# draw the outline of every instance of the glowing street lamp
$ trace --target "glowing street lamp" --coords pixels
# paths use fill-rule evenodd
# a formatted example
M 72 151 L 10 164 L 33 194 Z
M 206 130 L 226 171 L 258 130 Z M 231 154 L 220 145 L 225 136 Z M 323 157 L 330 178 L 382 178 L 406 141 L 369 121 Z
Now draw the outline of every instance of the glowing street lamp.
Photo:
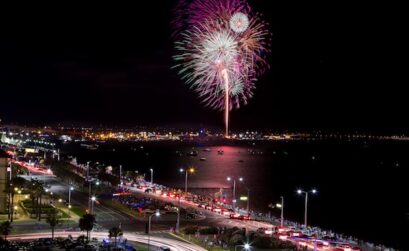
M 297 192 L 299 194 L 305 194 L 305 205 L 304 220 L 305 229 L 307 226 L 307 217 L 308 201 L 308 195 L 309 193 L 316 194 L 317 192 L 317 190 L 315 189 L 310 190 L 312 191 L 304 191 L 300 189 L 298 189 Z
M 89 199 L 88 206 L 88 210 L 90 210 L 92 201 L 91 193 L 92 191 L 92 183 L 89 179 L 88 181 L 89 185 Z M 99 184 L 100 184 L 98 180 L 95 182 L 95 185 L 99 186 Z
M 150 238 L 151 222 L 151 218 L 154 216 L 158 217 L 160 216 L 160 212 L 158 208 L 155 213 L 149 216 L 148 225 L 148 251 L 150 251 Z
M 281 227 L 283 227 L 284 215 L 284 198 L 285 197 L 281 196 L 281 203 L 278 203 L 277 202 L 276 207 L 281 209 Z
M 71 185 L 68 190 L 69 191 L 68 202 L 69 206 L 71 203 L 71 191 L 75 190 L 73 189 L 75 188 Z
M 188 177 L 188 173 L 192 174 L 196 171 L 195 170 L 193 167 L 189 167 L 191 168 L 185 169 L 181 168 L 180 171 L 181 173 L 185 172 L 185 193 L 187 193 L 187 189 Z
M 242 247 L 242 251 L 243 250 L 247 251 L 251 249 L 251 245 L 248 243 L 243 244 L 245 245 L 236 245 L 234 250 L 237 251 L 237 247 Z
M 233 210 L 236 211 L 236 205 L 235 207 L 236 203 L 236 178 L 227 177 L 227 181 L 233 181 Z M 241 176 L 239 179 L 240 183 L 241 182 L 244 180 Z
M 94 202 L 96 201 L 96 197 L 94 196 L 92 196 L 91 199 L 92 203 L 91 210 L 91 214 L 93 214 L 94 210 Z

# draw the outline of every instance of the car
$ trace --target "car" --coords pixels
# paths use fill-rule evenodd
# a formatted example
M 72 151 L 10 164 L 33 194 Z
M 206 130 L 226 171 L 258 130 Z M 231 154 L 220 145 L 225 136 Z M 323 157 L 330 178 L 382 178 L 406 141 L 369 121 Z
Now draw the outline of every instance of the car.
M 246 220 L 250 220 L 250 216 L 248 215 L 243 215 L 236 213 L 231 213 L 230 216 L 231 219 Z
M 290 236 L 293 237 L 301 237 L 305 235 L 300 231 L 289 231 Z
M 231 216 L 229 215 L 235 212 L 231 209 L 223 208 L 222 208 L 222 214 L 226 216 Z
M 210 205 L 206 205 L 205 208 L 207 210 L 212 210 L 213 207 Z
M 160 250 L 166 251 L 170 251 L 171 249 L 169 247 L 165 246 L 160 246 Z
M 212 212 L 221 213 L 222 209 L 217 207 L 215 207 L 211 209 Z

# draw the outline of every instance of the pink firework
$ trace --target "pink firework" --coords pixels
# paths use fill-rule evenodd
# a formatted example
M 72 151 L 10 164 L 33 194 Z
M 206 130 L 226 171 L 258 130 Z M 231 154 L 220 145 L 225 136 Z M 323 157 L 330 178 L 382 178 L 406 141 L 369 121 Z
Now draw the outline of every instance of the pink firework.
M 176 40 L 175 47 L 178 53 L 174 57 L 182 79 L 196 91 L 207 106 L 216 109 L 225 110 L 226 130 L 226 136 L 228 132 L 228 112 L 233 108 L 239 108 L 241 104 L 247 104 L 249 98 L 253 97 L 253 92 L 257 78 L 268 66 L 266 59 L 271 41 L 271 34 L 267 28 L 267 23 L 263 22 L 258 14 L 253 14 L 246 1 L 236 0 L 196 0 L 189 3 L 184 0 L 181 4 L 184 9 L 177 12 L 181 16 L 176 22 Z M 186 26 L 180 35 L 178 29 Z M 182 17 L 188 19 L 182 25 Z

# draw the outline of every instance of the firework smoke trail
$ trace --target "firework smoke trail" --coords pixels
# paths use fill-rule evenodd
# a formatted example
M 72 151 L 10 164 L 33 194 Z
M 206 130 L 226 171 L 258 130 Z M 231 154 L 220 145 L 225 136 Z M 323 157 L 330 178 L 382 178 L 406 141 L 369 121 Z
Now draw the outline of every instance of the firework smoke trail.
M 234 108 L 238 108 L 243 104 L 247 104 L 248 99 L 252 97 L 257 78 L 269 67 L 266 60 L 266 56 L 270 51 L 271 33 L 267 30 L 268 24 L 263 21 L 258 14 L 254 14 L 245 0 L 181 0 L 176 11 L 176 17 L 173 23 L 174 27 L 175 48 L 178 53 L 173 57 L 177 63 L 174 67 L 179 69 L 180 76 L 190 87 L 196 91 L 204 104 L 214 109 L 224 110 L 224 117 L 226 128 L 226 136 L 228 135 L 229 121 L 229 111 Z
M 224 69 L 220 72 L 222 73 L 225 85 L 225 136 L 228 137 L 229 133 L 229 95 L 229 81 L 227 71 L 228 70 Z

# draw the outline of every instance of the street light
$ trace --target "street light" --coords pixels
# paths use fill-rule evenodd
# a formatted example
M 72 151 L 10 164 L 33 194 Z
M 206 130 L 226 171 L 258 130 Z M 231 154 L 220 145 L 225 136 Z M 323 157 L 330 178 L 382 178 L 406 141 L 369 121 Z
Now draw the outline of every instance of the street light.
M 88 181 L 89 185 L 89 196 L 88 211 L 91 207 L 91 204 L 90 206 L 92 198 L 91 196 L 92 188 L 92 183 L 89 179 Z M 95 185 L 99 186 L 99 184 L 100 184 L 98 180 L 97 180 L 95 184 Z
M 150 238 L 151 222 L 151 218 L 154 216 L 158 217 L 160 216 L 160 212 L 158 208 L 155 213 L 149 216 L 148 227 L 148 251 L 150 251 Z
M 181 173 L 185 172 L 185 193 L 187 193 L 187 189 L 188 177 L 188 173 L 189 173 L 193 174 L 195 171 L 196 170 L 192 167 L 191 167 L 187 169 L 186 170 L 182 168 L 180 170 Z
M 151 184 L 153 184 L 153 169 L 152 168 L 150 169 L 151 175 Z
M 242 247 L 242 251 L 244 249 L 245 251 L 246 249 L 246 251 L 251 249 L 251 247 L 249 243 L 245 243 L 244 245 L 236 245 L 234 250 L 237 251 L 237 247 Z
M 73 185 L 72 187 L 71 185 L 69 188 L 69 194 L 68 203 L 70 206 L 71 202 L 71 191 L 75 190 L 74 189 Z
M 92 196 L 91 199 L 92 203 L 91 210 L 91 214 L 93 214 L 94 208 L 94 202 L 96 201 L 96 197 L 94 196 Z
M 281 204 L 279 203 L 276 204 L 276 207 L 281 209 L 281 227 L 283 227 L 284 215 L 284 198 L 283 196 L 279 197 L 281 198 Z
M 227 181 L 232 181 L 233 179 L 233 210 L 236 211 L 236 205 L 235 207 L 236 203 L 236 180 L 235 178 L 227 177 Z M 239 179 L 240 183 L 241 181 L 242 183 L 243 179 L 241 176 Z
M 179 198 L 179 205 L 176 212 L 177 212 L 177 218 L 176 229 L 176 233 L 179 233 L 180 223 L 180 196 Z
M 308 201 L 308 196 L 309 192 L 308 191 L 304 191 L 300 189 L 298 189 L 297 192 L 299 194 L 303 194 L 304 192 L 305 196 L 305 205 L 304 222 L 305 228 L 307 228 L 307 217 Z M 316 194 L 317 192 L 317 190 L 315 189 L 313 189 L 310 191 L 312 194 Z

